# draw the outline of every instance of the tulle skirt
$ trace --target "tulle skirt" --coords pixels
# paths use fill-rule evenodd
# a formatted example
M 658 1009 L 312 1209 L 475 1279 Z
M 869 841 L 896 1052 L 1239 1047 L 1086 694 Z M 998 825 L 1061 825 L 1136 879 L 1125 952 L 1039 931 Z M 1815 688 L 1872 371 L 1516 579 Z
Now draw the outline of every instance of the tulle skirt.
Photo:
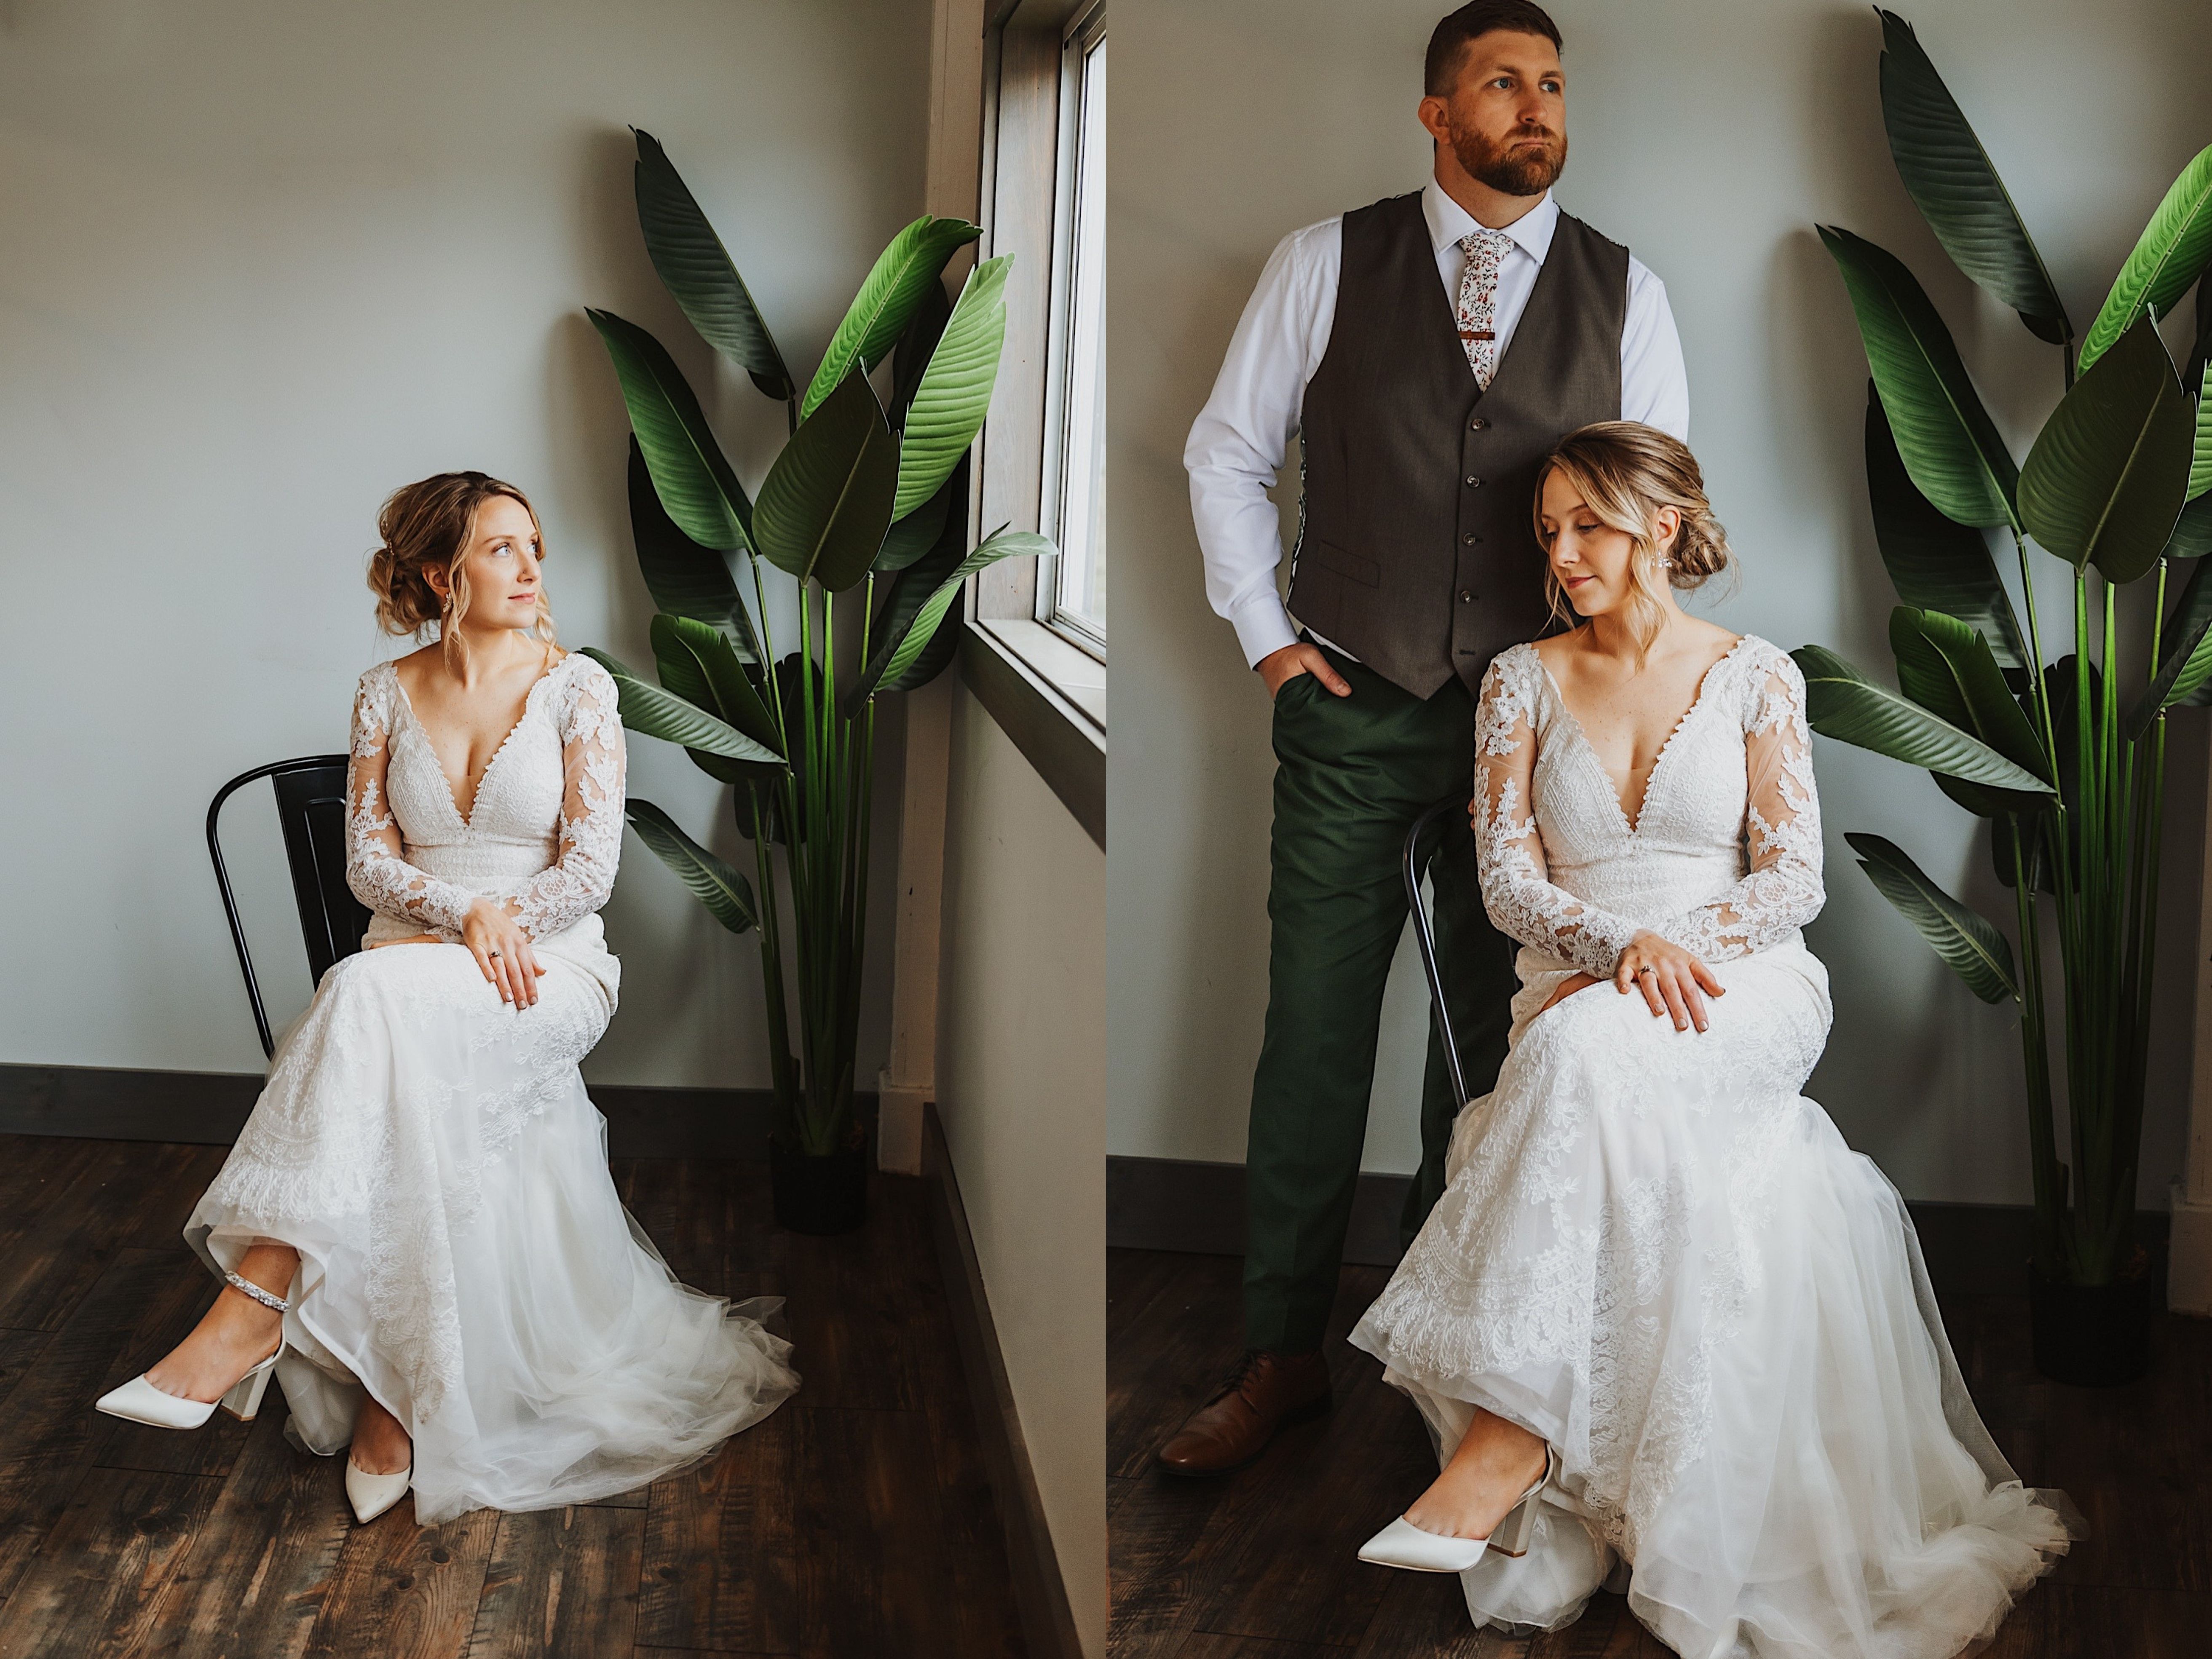
M 538 1005 L 518 1012 L 503 1003 L 460 945 L 406 945 L 364 951 L 336 963 L 279 1044 L 264 1091 L 229 1158 L 187 1221 L 185 1238 L 216 1272 L 234 1267 L 257 1238 L 292 1244 L 301 1254 L 277 1376 L 291 1411 L 287 1433 L 303 1449 L 328 1455 L 346 1447 L 363 1389 L 413 1436 L 416 1518 L 429 1525 L 477 1506 L 518 1511 L 589 1501 L 630 1490 L 693 1462 L 772 1411 L 797 1389 L 786 1342 L 762 1328 L 775 1300 L 732 1304 L 682 1285 L 621 1204 L 607 1169 L 605 1121 L 587 1097 L 577 1066 L 611 1018 L 619 973 L 593 916 L 538 946 L 547 966 Z
M 1710 1031 L 1678 1033 L 1635 997 L 1595 986 L 1534 1017 L 1547 986 L 1534 975 L 1498 1088 L 1462 1114 L 1448 1161 L 1448 1188 L 1388 1286 L 1352 1334 L 1419 1407 L 1443 1462 L 1481 1406 L 1557 1447 L 1564 1464 L 1525 1558 L 1486 1557 L 1462 1582 L 1475 1621 L 1522 1633 L 1570 1624 L 1601 1584 L 1625 1592 L 1636 1615 L 1676 1653 L 1707 1659 L 1948 1659 L 1991 1638 L 2018 1592 L 2063 1554 L 2081 1522 L 2062 1493 L 2025 1489 L 1980 1423 L 1945 1336 L 1911 1220 L 1894 1187 L 1799 1090 L 1825 1040 L 1829 1017 L 1825 971 L 1798 944 L 1721 965 Z

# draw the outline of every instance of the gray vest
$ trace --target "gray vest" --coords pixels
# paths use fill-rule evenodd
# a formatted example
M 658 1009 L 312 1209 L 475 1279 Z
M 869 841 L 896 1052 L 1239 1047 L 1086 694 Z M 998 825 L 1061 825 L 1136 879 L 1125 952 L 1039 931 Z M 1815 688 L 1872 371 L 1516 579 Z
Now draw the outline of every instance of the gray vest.
M 1533 530 L 1535 467 L 1561 437 L 1583 424 L 1621 417 L 1620 345 L 1626 310 L 1628 252 L 1562 212 L 1538 278 L 1488 390 L 1478 387 L 1458 335 L 1455 307 L 1440 281 L 1419 196 L 1413 193 L 1347 213 L 1342 220 L 1342 271 L 1328 348 L 1306 392 L 1303 410 L 1304 501 L 1287 605 L 1301 622 L 1423 700 L 1457 677 L 1473 689 L 1496 653 L 1545 631 L 1544 555 Z

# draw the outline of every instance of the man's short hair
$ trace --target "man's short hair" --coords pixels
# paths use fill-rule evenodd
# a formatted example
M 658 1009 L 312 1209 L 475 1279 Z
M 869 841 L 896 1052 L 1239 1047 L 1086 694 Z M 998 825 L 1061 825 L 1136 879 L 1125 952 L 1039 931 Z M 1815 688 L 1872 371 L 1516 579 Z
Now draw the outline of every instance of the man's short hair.
M 1424 88 L 1425 95 L 1448 96 L 1453 89 L 1467 46 L 1479 36 L 1498 30 L 1546 37 L 1558 48 L 1562 45 L 1559 31 L 1551 17 L 1531 0 L 1473 0 L 1440 20 L 1432 33 L 1425 54 Z

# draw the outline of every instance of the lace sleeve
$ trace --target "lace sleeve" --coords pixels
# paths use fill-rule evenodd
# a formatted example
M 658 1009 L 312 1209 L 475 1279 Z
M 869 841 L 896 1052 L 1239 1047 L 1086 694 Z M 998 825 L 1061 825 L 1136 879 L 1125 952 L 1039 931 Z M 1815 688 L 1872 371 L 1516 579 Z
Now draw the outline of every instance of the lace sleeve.
M 1771 647 L 1765 656 L 1763 678 L 1752 690 L 1744 723 L 1748 790 L 1744 830 L 1749 866 L 1747 875 L 1716 899 L 1667 921 L 1656 931 L 1711 963 L 1746 956 L 1777 945 L 1817 915 L 1823 906 L 1822 841 L 1802 673 L 1791 658 Z
M 373 669 L 361 679 L 352 712 L 346 830 L 346 879 L 356 897 L 372 910 L 456 941 L 475 893 L 434 878 L 402 857 L 403 842 L 395 821 L 385 806 L 385 787 L 389 763 L 392 706 Z
M 626 753 L 614 682 L 605 669 L 580 656 L 560 712 L 565 782 L 557 859 L 509 902 L 517 923 L 533 939 L 543 939 L 601 908 L 611 892 L 620 853 L 624 820 Z
M 1639 929 L 1627 919 L 1586 902 L 1549 882 L 1545 854 L 1529 800 L 1537 747 L 1533 714 L 1533 664 L 1522 660 L 1517 649 L 1494 660 L 1484 677 L 1476 712 L 1475 792 L 1472 809 L 1478 869 L 1485 903 L 1493 925 L 1515 939 L 1559 957 L 1600 979 L 1611 977 L 1621 951 Z

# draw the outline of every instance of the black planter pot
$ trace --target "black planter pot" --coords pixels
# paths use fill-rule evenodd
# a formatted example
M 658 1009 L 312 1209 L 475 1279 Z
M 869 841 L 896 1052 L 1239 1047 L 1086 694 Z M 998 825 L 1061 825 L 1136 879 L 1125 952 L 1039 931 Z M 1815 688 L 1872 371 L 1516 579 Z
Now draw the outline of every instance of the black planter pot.
M 2129 1272 L 2104 1285 L 2083 1285 L 2046 1280 L 2031 1264 L 2029 1270 L 2033 1363 L 2039 1372 L 2053 1381 L 2082 1386 L 2117 1386 L 2140 1380 L 2150 1367 L 2150 1333 L 2157 1310 L 2157 1290 L 2147 1263 L 2140 1255 Z
M 857 1230 L 866 1221 L 867 1162 L 866 1143 L 826 1155 L 810 1155 L 789 1149 L 773 1138 L 770 1141 L 771 1182 L 775 1218 L 779 1225 L 791 1231 L 816 1236 L 838 1235 Z

